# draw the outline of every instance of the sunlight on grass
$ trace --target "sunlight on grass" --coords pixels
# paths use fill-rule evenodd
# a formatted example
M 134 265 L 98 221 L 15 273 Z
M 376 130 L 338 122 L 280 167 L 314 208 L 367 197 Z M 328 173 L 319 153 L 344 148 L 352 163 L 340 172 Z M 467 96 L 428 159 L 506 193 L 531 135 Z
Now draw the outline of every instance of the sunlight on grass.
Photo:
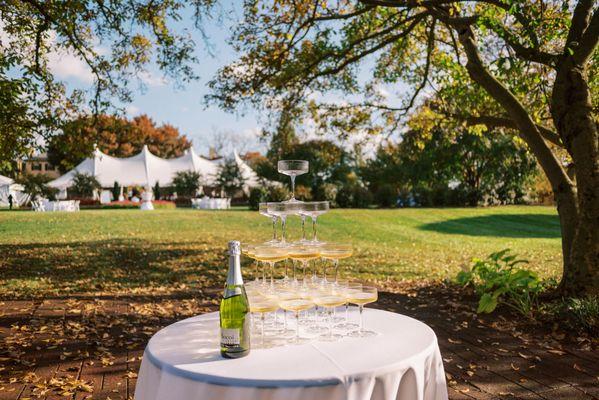
M 237 210 L 227 211 L 203 211 L 179 209 L 143 212 L 136 210 L 99 210 L 63 213 L 0 212 L 0 272 L 1 294 L 5 296 L 37 296 L 46 293 L 66 293 L 79 292 L 96 293 L 173 291 L 185 288 L 221 286 L 226 267 L 225 249 L 227 241 L 234 239 L 251 242 L 270 239 L 270 220 L 254 212 Z M 514 206 L 479 209 L 334 210 L 319 219 L 319 237 L 326 241 L 348 241 L 355 246 L 355 256 L 341 264 L 344 275 L 378 282 L 405 280 L 437 280 L 454 276 L 473 257 L 483 257 L 494 251 L 509 248 L 530 261 L 530 267 L 545 277 L 558 277 L 561 270 L 561 256 L 559 224 L 555 211 L 547 207 Z M 289 231 L 293 240 L 300 236 L 300 219 L 291 217 Z M 247 265 L 245 271 L 247 275 L 253 274 L 254 268 Z

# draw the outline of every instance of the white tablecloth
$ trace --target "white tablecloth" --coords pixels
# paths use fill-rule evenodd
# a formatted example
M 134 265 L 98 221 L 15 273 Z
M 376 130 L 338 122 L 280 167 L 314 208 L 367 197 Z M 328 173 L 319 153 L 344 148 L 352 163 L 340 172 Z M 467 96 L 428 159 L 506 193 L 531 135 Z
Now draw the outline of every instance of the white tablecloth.
M 160 400 L 175 399 L 198 400 L 275 400 L 324 399 L 363 400 L 367 399 L 386 400 L 438 400 L 447 399 L 447 391 L 442 360 L 434 332 L 427 325 L 406 316 L 379 310 L 366 309 L 364 314 L 365 326 L 379 333 L 378 336 L 363 338 L 344 338 L 336 342 L 314 342 L 298 345 L 289 345 L 264 349 L 252 349 L 247 357 L 232 360 L 221 358 L 219 351 L 219 313 L 211 313 L 187 319 L 164 328 L 152 337 L 145 350 L 135 392 L 135 400 Z M 352 318 L 357 319 L 357 311 L 352 309 Z

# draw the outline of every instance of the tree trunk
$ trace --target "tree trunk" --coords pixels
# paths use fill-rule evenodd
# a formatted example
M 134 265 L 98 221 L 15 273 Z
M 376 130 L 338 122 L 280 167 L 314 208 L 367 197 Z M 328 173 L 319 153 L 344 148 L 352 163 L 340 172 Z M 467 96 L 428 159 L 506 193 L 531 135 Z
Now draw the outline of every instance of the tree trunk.
M 552 113 L 555 125 L 565 146 L 574 161 L 577 186 L 577 206 L 578 218 L 573 222 L 565 221 L 572 237 L 567 257 L 564 261 L 564 272 L 560 287 L 564 295 L 599 294 L 599 139 L 597 121 L 593 115 L 592 102 L 585 69 L 575 65 L 573 57 L 566 57 L 560 63 L 552 97 Z
M 573 56 L 562 60 L 557 72 L 552 99 L 552 112 L 555 124 L 562 140 L 574 160 L 576 172 L 577 185 L 574 184 L 543 138 L 538 128 L 517 98 L 485 68 L 479 56 L 472 31 L 469 27 L 459 31 L 459 39 L 464 48 L 468 60 L 466 67 L 471 78 L 485 89 L 510 115 L 519 130 L 520 134 L 536 157 L 551 183 L 558 205 L 558 210 L 562 232 L 562 245 L 564 265 L 563 277 L 560 287 L 563 293 L 569 295 L 599 294 L 599 179 L 597 122 L 593 117 L 590 93 L 584 69 L 574 67 Z

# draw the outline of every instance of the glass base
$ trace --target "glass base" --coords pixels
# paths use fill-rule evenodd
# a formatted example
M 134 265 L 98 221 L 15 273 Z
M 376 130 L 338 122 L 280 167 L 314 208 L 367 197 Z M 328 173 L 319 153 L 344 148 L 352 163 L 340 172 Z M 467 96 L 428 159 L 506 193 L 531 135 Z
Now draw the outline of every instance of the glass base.
M 364 330 L 360 331 L 361 330 L 354 330 L 356 331 L 349 332 L 347 335 L 347 336 L 352 337 L 371 337 L 379 335 L 376 332 L 368 330 Z
M 335 324 L 335 328 L 341 329 L 344 330 L 354 330 L 360 327 L 359 326 L 359 325 L 355 323 L 345 322 L 343 322 L 336 325 Z
M 331 342 L 340 340 L 343 336 L 339 334 L 335 333 L 332 334 L 326 333 L 322 335 L 320 335 L 317 339 L 318 341 Z
M 308 326 L 306 330 L 310 333 L 317 334 L 325 333 L 328 332 L 328 328 L 327 327 L 315 324 L 313 325 Z

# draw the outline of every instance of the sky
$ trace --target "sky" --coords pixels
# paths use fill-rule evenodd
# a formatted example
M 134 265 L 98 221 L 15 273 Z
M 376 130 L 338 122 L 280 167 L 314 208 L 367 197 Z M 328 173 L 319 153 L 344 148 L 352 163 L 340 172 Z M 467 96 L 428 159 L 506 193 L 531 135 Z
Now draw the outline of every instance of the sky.
M 124 107 L 129 117 L 145 113 L 159 124 L 166 123 L 172 124 L 191 139 L 195 149 L 201 154 L 207 154 L 212 135 L 220 130 L 233 132 L 247 143 L 247 150 L 265 151 L 265 144 L 259 141 L 260 126 L 257 113 L 251 109 L 244 115 L 224 112 L 216 106 L 207 107 L 202 100 L 208 92 L 207 83 L 216 73 L 218 69 L 235 60 L 238 56 L 226 42 L 227 37 L 238 13 L 234 10 L 230 10 L 228 18 L 223 21 L 206 21 L 205 30 L 213 47 L 213 55 L 209 55 L 199 32 L 194 29 L 189 29 L 196 44 L 196 56 L 200 61 L 193 66 L 200 79 L 186 84 L 182 89 L 162 77 L 161 72 L 154 68 L 150 68 L 148 73 L 141 76 L 145 89 L 135 89 L 132 102 Z M 49 64 L 56 77 L 65 82 L 69 88 L 89 88 L 94 81 L 89 69 L 83 61 L 72 55 L 66 54 L 54 54 L 50 56 Z M 190 16 L 175 25 L 175 29 L 192 26 L 192 17 Z
M 193 27 L 193 17 L 189 14 L 171 26 L 178 31 L 187 28 L 196 44 L 196 55 L 199 62 L 193 65 L 198 80 L 188 83 L 182 88 L 162 77 L 161 72 L 152 66 L 140 78 L 144 83 L 144 89 L 135 90 L 131 104 L 125 105 L 126 113 L 131 117 L 141 114 L 146 114 L 159 124 L 167 123 L 176 127 L 191 140 L 198 154 L 207 154 L 214 134 L 220 132 L 232 132 L 234 137 L 243 142 L 240 151 L 256 151 L 265 152 L 267 144 L 260 140 L 261 125 L 260 115 L 256 110 L 244 109 L 244 114 L 224 112 L 216 106 L 207 106 L 204 102 L 204 96 L 209 93 L 207 84 L 220 68 L 236 60 L 240 56 L 226 43 L 231 31 L 242 18 L 239 3 L 235 2 L 223 11 L 224 18 L 207 19 L 203 26 L 211 47 L 211 52 L 207 51 L 204 39 L 198 30 Z M 93 76 L 85 63 L 72 54 L 50 54 L 49 65 L 56 77 L 65 82 L 69 88 L 93 88 Z M 408 92 L 407 86 L 399 84 L 388 87 L 378 87 L 379 92 L 387 99 L 388 105 L 399 105 L 396 100 Z M 363 148 L 365 156 L 372 155 L 383 137 L 369 138 L 367 146 Z M 371 67 L 375 64 L 367 62 L 358 75 L 358 80 L 367 81 L 371 76 Z M 328 93 L 321 95 L 323 100 L 344 102 L 347 98 Z M 366 136 L 354 136 L 341 145 L 351 148 L 352 142 L 363 141 Z M 236 146 L 233 142 L 225 152 L 231 152 Z M 337 142 L 337 138 L 327 137 Z

